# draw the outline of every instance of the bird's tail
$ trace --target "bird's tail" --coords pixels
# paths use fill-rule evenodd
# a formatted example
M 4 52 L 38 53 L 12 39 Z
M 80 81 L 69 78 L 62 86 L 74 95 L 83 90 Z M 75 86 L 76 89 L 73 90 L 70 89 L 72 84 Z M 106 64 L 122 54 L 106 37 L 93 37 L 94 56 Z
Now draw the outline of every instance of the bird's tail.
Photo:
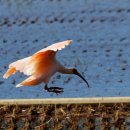
M 3 78 L 7 78 L 13 74 L 15 74 L 17 70 L 16 71 L 15 67 L 11 67 L 11 69 L 10 67 L 4 75 Z
M 41 83 L 42 81 L 37 78 L 33 76 L 31 76 L 25 80 L 17 85 L 16 86 L 17 88 L 23 86 L 33 86 Z

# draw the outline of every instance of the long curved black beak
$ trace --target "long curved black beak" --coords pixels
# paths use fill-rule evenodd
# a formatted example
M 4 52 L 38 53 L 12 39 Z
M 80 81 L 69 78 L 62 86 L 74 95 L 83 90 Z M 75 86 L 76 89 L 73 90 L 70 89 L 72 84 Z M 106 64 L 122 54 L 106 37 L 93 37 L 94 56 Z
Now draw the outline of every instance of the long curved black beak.
M 88 88 L 90 87 L 86 79 L 78 72 L 74 73 L 79 76 L 82 80 L 85 80 L 83 81 L 87 84 Z

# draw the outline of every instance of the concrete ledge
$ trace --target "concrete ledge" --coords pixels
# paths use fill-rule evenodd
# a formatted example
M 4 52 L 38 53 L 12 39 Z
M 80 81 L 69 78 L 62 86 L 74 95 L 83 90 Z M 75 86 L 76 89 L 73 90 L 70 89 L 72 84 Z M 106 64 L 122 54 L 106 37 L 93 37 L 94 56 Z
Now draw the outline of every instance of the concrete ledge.
M 33 104 L 31 105 L 35 104 L 33 105 L 44 104 L 97 104 L 101 103 L 106 104 L 121 103 L 130 103 L 130 97 L 100 97 L 96 98 L 98 97 L 94 97 L 92 98 L 56 98 L 40 99 L 8 99 L 0 100 L 0 105 L 29 105 Z

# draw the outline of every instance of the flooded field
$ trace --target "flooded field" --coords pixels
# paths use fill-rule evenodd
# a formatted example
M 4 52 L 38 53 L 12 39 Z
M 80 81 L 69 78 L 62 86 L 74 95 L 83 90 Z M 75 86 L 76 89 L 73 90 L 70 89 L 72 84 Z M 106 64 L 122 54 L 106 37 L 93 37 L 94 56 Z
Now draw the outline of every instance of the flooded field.
M 130 0 L 110 0 L 105 1 L 99 0 L 34 0 L 0 0 L 0 70 L 0 92 L 1 90 L 0 99 L 11 98 L 32 98 L 75 97 L 91 97 L 114 96 L 129 96 L 130 94 L 130 58 L 130 5 Z M 9 64 L 14 61 L 31 55 L 37 51 L 53 43 L 66 40 L 67 39 L 73 39 L 73 44 L 58 53 L 57 57 L 61 63 L 67 67 L 76 67 L 88 81 L 90 85 L 90 89 L 86 88 L 86 84 L 76 76 L 68 75 L 63 75 L 58 73 L 52 77 L 49 86 L 55 87 L 56 86 L 64 88 L 64 92 L 58 95 L 46 92 L 43 88 L 45 84 L 41 84 L 36 87 L 28 87 L 14 88 L 17 84 L 27 77 L 20 73 L 18 73 L 10 77 L 10 78 L 4 81 L 3 76 L 7 69 Z

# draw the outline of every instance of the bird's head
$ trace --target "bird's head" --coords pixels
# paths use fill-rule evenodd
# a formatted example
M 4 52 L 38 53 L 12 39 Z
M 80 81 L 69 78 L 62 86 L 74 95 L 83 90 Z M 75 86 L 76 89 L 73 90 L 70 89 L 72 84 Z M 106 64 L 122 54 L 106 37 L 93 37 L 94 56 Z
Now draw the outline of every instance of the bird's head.
M 84 81 L 87 85 L 89 88 L 89 85 L 87 81 L 77 70 L 78 69 L 73 68 L 72 71 L 72 73 L 78 76 L 82 79 L 84 80 Z

